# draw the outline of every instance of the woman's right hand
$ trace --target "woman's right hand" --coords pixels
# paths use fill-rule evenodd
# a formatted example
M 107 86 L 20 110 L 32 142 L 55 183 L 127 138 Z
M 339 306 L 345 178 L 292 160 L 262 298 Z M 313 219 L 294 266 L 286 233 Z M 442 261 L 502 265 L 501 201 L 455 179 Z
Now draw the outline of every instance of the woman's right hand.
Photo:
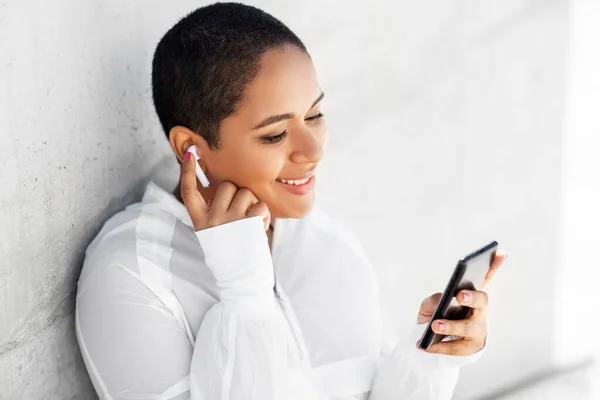
M 195 172 L 196 164 L 195 158 L 190 152 L 186 152 L 181 171 L 181 197 L 193 223 L 194 231 L 198 231 L 243 219 L 258 216 L 263 217 L 265 231 L 269 229 L 271 216 L 269 210 L 265 202 L 260 202 L 248 188 L 239 188 L 231 182 L 225 181 L 218 186 L 214 199 L 208 205 L 197 188 L 197 180 Z

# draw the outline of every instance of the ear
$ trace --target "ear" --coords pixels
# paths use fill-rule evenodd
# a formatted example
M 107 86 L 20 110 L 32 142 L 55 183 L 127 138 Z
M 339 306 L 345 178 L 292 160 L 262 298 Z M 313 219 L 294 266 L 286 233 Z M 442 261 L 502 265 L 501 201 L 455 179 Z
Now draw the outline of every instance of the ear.
M 169 133 L 169 142 L 174 152 L 180 163 L 182 163 L 186 150 L 192 145 L 196 145 L 197 150 L 197 154 L 201 160 L 204 153 L 208 151 L 208 145 L 205 139 L 200 135 L 186 127 L 179 125 L 172 127 Z

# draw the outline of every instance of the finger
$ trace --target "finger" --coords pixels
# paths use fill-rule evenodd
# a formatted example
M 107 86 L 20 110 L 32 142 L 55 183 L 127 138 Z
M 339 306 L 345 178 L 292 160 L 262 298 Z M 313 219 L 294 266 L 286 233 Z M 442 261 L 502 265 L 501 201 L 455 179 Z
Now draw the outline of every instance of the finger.
M 424 323 L 429 321 L 435 310 L 441 298 L 442 293 L 436 293 L 424 299 L 421 304 L 419 312 L 417 321 L 419 324 Z
M 247 213 L 250 207 L 258 202 L 258 200 L 250 190 L 246 188 L 242 188 L 237 191 L 229 207 L 229 211 L 237 215 L 246 216 Z
M 452 356 L 467 356 L 475 353 L 480 350 L 484 346 L 480 346 L 477 342 L 473 341 L 461 340 L 456 340 L 454 341 L 440 342 L 431 346 L 425 351 L 429 353 L 436 354 L 440 354 Z
M 264 227 L 265 231 L 267 231 L 270 225 L 271 219 L 271 215 L 267 205 L 263 202 L 259 202 L 249 207 L 247 217 L 261 216 L 263 217 Z
M 479 289 L 483 289 L 491 279 L 495 273 L 506 259 L 508 255 L 507 255 L 506 251 L 502 250 L 498 250 L 495 254 L 494 258 L 489 268 L 483 283 Z
M 195 159 L 191 153 L 186 152 L 181 170 L 181 174 L 180 195 L 193 222 L 195 230 L 198 222 L 202 219 L 206 212 L 207 206 L 201 194 L 197 189 L 197 179 L 195 173 L 196 164 Z
M 228 210 L 235 195 L 238 189 L 233 183 L 228 181 L 223 181 L 219 186 L 213 199 L 211 207 L 211 211 L 216 212 L 224 212 Z
M 452 336 L 457 336 L 465 338 L 473 338 L 484 337 L 487 332 L 487 322 L 483 319 L 450 320 L 441 319 L 435 321 L 431 324 L 432 330 L 436 333 Z
M 482 291 L 463 290 L 459 292 L 456 298 L 459 303 L 460 304 L 474 309 L 483 310 L 487 308 L 489 301 L 488 296 L 486 292 Z

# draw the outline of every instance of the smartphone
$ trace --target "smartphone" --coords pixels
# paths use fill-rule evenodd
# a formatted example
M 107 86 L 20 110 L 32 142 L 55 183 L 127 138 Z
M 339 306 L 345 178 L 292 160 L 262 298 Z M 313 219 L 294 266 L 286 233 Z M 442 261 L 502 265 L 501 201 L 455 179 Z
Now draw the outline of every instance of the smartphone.
M 426 349 L 442 340 L 447 335 L 436 334 L 431 327 L 432 322 L 439 319 L 458 320 L 466 319 L 471 315 L 472 309 L 466 306 L 460 305 L 456 299 L 457 294 L 462 290 L 479 290 L 484 281 L 490 266 L 495 256 L 498 244 L 495 240 L 481 248 L 467 255 L 459 260 L 440 300 L 425 330 L 419 343 L 420 349 Z

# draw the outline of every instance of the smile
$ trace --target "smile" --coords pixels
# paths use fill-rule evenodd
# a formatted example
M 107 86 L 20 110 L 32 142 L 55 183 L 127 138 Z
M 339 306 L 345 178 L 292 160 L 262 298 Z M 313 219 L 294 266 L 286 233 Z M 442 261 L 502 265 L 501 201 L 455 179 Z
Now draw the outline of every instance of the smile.
M 312 177 L 312 175 L 309 177 L 304 179 L 296 180 L 288 180 L 281 178 L 280 180 L 278 177 L 277 181 L 284 184 L 298 186 L 306 184 Z
M 312 191 L 314 187 L 315 180 L 315 176 L 313 175 L 303 179 L 297 179 L 289 180 L 277 178 L 276 181 L 278 183 L 285 189 L 289 192 L 296 195 L 304 195 Z

